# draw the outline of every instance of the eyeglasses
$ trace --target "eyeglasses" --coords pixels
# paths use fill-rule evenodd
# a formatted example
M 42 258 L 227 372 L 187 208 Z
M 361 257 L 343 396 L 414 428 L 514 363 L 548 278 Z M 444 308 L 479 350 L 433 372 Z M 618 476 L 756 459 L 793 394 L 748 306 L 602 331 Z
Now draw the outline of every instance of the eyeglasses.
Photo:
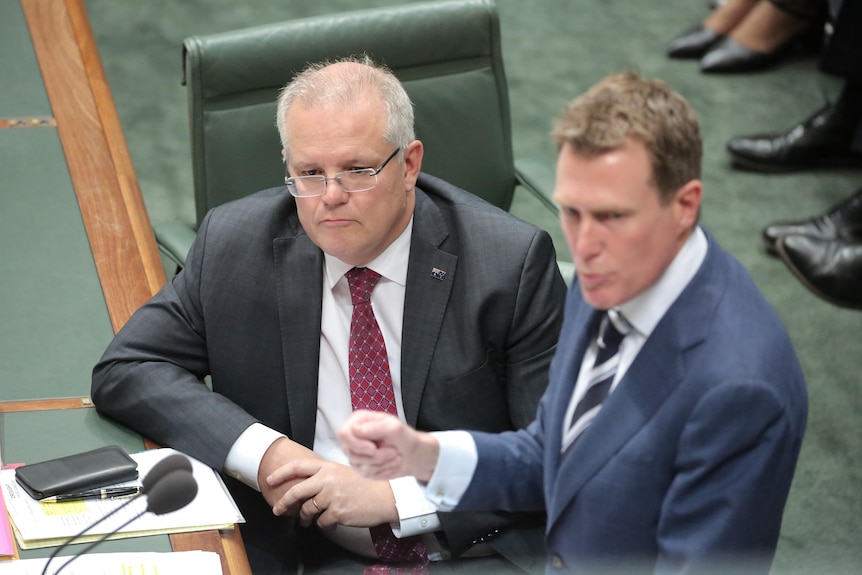
M 334 180 L 339 184 L 344 192 L 350 193 L 363 192 L 373 189 L 377 184 L 377 176 L 400 151 L 398 146 L 392 153 L 377 169 L 369 168 L 349 170 L 337 173 L 331 179 L 321 175 L 314 175 L 294 177 L 285 177 L 285 182 L 291 195 L 295 197 L 314 197 L 322 195 L 326 189 L 327 182 Z

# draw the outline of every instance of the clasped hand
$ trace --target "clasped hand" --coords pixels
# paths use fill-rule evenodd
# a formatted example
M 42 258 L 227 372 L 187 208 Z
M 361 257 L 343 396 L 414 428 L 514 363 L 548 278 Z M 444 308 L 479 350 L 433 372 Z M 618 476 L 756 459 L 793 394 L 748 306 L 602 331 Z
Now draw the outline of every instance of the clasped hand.
M 411 475 L 426 483 L 433 472 L 439 449 L 437 442 L 429 434 L 415 431 L 394 416 L 378 412 L 361 410 L 353 413 L 340 430 L 339 437 L 352 467 L 320 459 L 311 454 L 293 459 L 281 466 L 268 466 L 272 471 L 265 477 L 267 498 L 273 504 L 273 514 L 298 516 L 302 525 L 307 527 L 314 522 L 323 529 L 333 529 L 338 525 L 366 527 L 399 521 L 393 493 L 387 479 Z
M 318 459 L 299 459 L 286 464 L 273 471 L 265 480 L 272 489 L 284 483 L 300 480 L 285 492 L 273 505 L 273 514 L 278 515 L 287 514 L 299 517 L 301 524 L 306 527 L 315 521 L 322 529 L 335 529 L 338 524 L 359 527 L 369 527 L 398 520 L 394 497 L 388 482 L 370 480 L 359 476 L 354 470 L 347 466 Z

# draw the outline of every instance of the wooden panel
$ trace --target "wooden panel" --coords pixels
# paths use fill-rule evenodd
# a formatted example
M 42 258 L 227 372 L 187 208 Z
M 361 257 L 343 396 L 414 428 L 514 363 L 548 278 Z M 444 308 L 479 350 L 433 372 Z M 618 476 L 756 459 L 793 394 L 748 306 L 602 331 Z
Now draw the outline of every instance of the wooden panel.
M 239 530 L 236 528 L 232 530 L 183 533 L 171 535 L 171 542 L 174 550 L 202 550 L 215 552 L 220 555 L 223 573 L 235 575 L 252 573 L 247 559 Z
M 90 408 L 95 407 L 89 397 L 83 398 L 52 399 L 42 400 L 10 401 L 0 402 L 0 413 L 10 413 L 30 411 L 57 410 L 67 409 Z
M 0 129 L 11 128 L 38 127 L 47 127 L 56 126 L 56 122 L 53 118 L 45 117 L 35 117 L 31 118 L 0 118 Z
M 135 175 L 85 12 L 80 0 L 22 0 L 31 35 L 76 192 L 113 327 L 116 332 L 139 306 L 148 300 L 166 280 Z
M 66 157 L 114 332 L 118 331 L 135 311 L 162 287 L 166 279 L 150 224 L 82 0 L 21 0 L 57 128 Z M 221 533 L 215 531 L 171 535 L 174 550 L 201 549 L 219 552 L 225 575 L 246 575 L 251 573 L 238 529 Z M 72 399 L 37 402 L 0 402 L 0 412 L 85 407 L 85 400 Z M 3 127 L 13 127 L 8 121 Z

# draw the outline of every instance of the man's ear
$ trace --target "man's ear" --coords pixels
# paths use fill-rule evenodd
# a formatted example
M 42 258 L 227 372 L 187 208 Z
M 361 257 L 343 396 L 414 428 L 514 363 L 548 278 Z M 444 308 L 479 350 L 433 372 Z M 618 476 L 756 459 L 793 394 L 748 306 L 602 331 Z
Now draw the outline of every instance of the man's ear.
M 404 160 L 403 165 L 405 182 L 407 190 L 413 190 L 420 171 L 424 154 L 424 146 L 420 140 L 413 140 L 403 151 Z
M 699 180 L 691 180 L 679 188 L 674 197 L 674 208 L 677 214 L 677 220 L 680 231 L 692 229 L 696 223 L 698 219 L 702 195 L 702 182 Z

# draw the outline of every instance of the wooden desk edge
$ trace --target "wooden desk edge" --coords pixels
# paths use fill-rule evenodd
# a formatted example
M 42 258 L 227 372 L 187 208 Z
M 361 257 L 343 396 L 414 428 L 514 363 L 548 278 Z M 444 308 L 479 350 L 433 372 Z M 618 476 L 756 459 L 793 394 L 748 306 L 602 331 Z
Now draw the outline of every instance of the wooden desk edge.
M 151 227 L 82 0 L 21 0 L 62 145 L 64 149 L 114 331 L 118 331 L 138 308 L 165 284 L 166 279 Z M 219 552 L 225 575 L 252 575 L 238 529 L 230 531 L 175 534 L 170 536 L 173 549 L 180 550 L 205 548 Z M 82 398 L 0 403 L 0 412 L 89 407 L 82 404 Z
M 65 155 L 114 331 L 118 331 L 134 312 L 165 284 L 166 278 L 139 187 L 82 0 L 21 0 L 59 136 Z
M 33 411 L 60 410 L 68 409 L 91 408 L 95 407 L 89 397 L 82 397 L 80 398 L 64 398 L 33 400 L 7 401 L 0 401 L 0 413 L 9 413 Z

